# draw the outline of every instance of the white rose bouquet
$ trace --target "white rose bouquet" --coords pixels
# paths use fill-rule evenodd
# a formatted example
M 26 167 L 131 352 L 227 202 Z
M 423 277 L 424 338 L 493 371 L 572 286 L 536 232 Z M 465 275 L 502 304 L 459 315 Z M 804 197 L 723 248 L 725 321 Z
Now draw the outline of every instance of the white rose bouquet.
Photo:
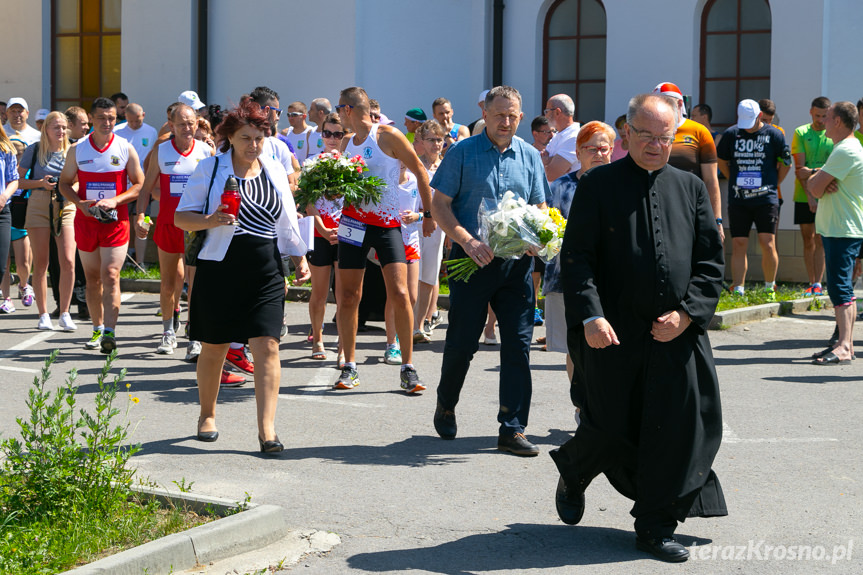
M 507 259 L 516 259 L 522 257 L 528 249 L 534 249 L 545 262 L 551 261 L 560 251 L 566 222 L 557 209 L 545 210 L 529 204 L 523 198 L 517 198 L 513 192 L 507 191 L 499 203 L 486 199 L 480 207 L 480 238 L 490 246 L 495 256 Z M 471 257 L 445 261 L 449 272 L 447 278 L 460 281 L 467 281 L 480 267 Z

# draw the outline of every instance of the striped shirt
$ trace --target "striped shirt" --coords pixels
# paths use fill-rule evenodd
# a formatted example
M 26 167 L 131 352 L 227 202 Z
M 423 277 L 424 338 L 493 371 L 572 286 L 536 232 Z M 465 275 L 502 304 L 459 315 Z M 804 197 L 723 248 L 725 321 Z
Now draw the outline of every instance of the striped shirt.
M 241 200 L 237 228 L 234 234 L 249 234 L 265 238 L 272 239 L 277 237 L 275 223 L 283 211 L 281 197 L 262 170 L 259 175 L 253 178 L 245 179 L 239 179 Z

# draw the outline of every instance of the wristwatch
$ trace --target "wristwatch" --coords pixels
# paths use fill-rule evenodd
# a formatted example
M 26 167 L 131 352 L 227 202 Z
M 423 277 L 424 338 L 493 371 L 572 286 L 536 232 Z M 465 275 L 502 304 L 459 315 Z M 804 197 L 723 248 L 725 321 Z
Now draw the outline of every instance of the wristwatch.
M 430 210 L 425 210 L 423 213 L 423 217 L 426 218 L 431 218 L 432 216 L 432 214 Z
M 724 220 L 720 217 L 715 219 L 717 220 L 716 221 L 717 225 L 721 225 L 723 221 Z

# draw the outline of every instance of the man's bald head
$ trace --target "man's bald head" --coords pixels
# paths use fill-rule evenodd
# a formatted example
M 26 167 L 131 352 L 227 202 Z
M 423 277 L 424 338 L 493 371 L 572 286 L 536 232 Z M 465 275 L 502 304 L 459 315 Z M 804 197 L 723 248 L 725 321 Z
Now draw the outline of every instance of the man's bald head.
M 136 103 L 131 103 L 126 106 L 126 119 L 130 128 L 134 130 L 140 129 L 144 121 L 145 113 L 142 107 Z

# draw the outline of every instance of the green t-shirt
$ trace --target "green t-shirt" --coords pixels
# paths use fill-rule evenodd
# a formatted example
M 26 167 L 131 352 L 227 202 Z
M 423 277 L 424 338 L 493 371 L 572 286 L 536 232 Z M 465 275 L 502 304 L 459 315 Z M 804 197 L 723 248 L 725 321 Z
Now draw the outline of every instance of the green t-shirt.
M 837 192 L 824 194 L 819 201 L 815 222 L 817 233 L 827 237 L 842 238 L 863 238 L 863 145 L 855 138 L 846 138 L 836 144 L 822 170 L 835 178 L 838 184 Z
M 831 139 L 826 137 L 826 130 L 816 131 L 812 129 L 812 123 L 798 127 L 795 131 L 792 139 L 791 154 L 805 153 L 805 167 L 812 168 L 819 168 L 823 166 L 833 149 L 833 143 Z M 794 202 L 808 202 L 807 196 L 799 181 L 795 179 Z

